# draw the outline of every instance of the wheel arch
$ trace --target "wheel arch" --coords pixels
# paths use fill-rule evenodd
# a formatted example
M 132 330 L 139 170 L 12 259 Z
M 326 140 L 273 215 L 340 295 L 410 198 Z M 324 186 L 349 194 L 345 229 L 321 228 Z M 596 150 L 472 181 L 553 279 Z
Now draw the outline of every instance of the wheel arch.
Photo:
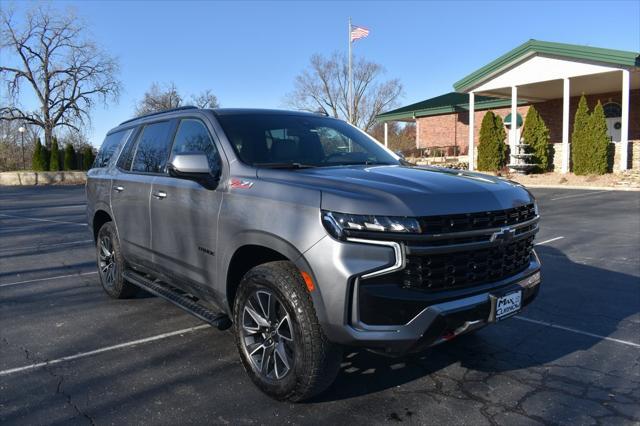
M 113 219 L 110 214 L 106 211 L 102 209 L 95 210 L 92 220 L 92 229 L 93 233 L 94 241 L 97 241 L 98 232 L 103 225 L 108 222 L 113 221 Z
M 292 262 L 299 271 L 309 274 L 314 284 L 314 290 L 310 292 L 318 319 L 324 319 L 324 307 L 315 276 L 310 266 L 299 251 L 293 245 L 277 236 L 263 232 L 246 232 L 236 239 L 237 243 L 233 249 L 227 251 L 226 259 L 221 277 L 225 285 L 225 298 L 224 305 L 231 316 L 233 312 L 233 305 L 237 288 L 243 277 L 251 268 L 271 261 L 286 260 Z

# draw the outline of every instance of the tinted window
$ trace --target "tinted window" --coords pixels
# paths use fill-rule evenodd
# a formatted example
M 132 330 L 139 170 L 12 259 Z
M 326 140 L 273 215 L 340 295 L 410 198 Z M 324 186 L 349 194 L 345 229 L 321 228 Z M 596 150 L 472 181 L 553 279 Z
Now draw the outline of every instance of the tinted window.
M 135 151 L 136 142 L 136 138 L 131 137 L 124 146 L 121 151 L 121 153 L 118 159 L 117 166 L 119 168 L 126 171 L 130 170 L 133 158 L 133 155 Z
M 169 151 L 169 133 L 171 129 L 171 124 L 170 120 L 151 124 L 145 126 L 139 137 L 135 154 L 133 161 L 132 171 L 154 173 L 163 173 L 165 167 Z
M 300 163 L 319 167 L 355 164 L 399 164 L 399 160 L 392 155 L 374 140 L 345 122 L 331 118 L 288 114 L 230 114 L 218 116 L 218 120 L 239 157 L 245 163 L 257 166 L 263 165 L 267 167 L 276 163 L 281 164 Z
M 109 134 L 105 139 L 95 160 L 93 167 L 106 167 L 116 151 L 122 141 L 126 139 L 131 132 L 130 129 Z
M 219 159 L 217 150 L 209 132 L 204 124 L 200 120 L 192 119 L 186 119 L 181 121 L 174 141 L 171 157 L 178 153 L 195 152 L 202 152 L 206 154 L 208 158 L 211 170 L 215 170 L 219 168 Z

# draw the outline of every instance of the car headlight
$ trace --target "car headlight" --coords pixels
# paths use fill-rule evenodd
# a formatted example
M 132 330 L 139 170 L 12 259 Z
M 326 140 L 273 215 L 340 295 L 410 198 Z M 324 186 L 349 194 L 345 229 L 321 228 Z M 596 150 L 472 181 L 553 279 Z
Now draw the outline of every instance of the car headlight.
M 365 215 L 356 215 L 334 212 L 322 211 L 322 221 L 325 227 L 330 234 L 337 238 L 343 238 L 345 230 L 353 231 L 376 232 L 413 233 L 421 233 L 421 228 L 417 219 L 408 217 L 383 216 Z

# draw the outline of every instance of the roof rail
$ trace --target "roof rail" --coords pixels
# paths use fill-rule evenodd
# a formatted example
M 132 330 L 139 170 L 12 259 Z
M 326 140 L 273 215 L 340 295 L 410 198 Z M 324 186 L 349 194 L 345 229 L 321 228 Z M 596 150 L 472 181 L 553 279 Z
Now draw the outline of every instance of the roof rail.
M 179 107 L 160 111 L 151 113 L 136 117 L 133 118 L 122 122 L 119 124 L 121 125 L 140 119 L 158 115 L 166 113 L 184 110 L 198 109 L 198 107 L 194 106 L 181 106 L 183 107 Z
M 320 106 L 314 113 L 318 115 L 320 115 L 328 117 L 329 115 L 324 107 Z

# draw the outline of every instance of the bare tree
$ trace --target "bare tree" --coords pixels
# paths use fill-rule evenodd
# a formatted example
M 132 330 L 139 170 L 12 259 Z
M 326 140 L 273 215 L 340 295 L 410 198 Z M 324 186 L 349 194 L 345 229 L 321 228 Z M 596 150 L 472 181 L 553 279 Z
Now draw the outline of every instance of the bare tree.
M 392 121 L 388 123 L 388 140 L 389 148 L 394 151 L 398 151 L 407 152 L 415 150 L 416 140 L 416 128 L 415 123 L 401 123 Z M 370 135 L 379 141 L 384 141 L 384 123 L 376 123 L 369 132 Z
M 31 162 L 35 139 L 41 136 L 41 129 L 35 126 L 23 126 L 23 124 L 17 121 L 10 121 L 0 120 L 0 171 L 15 170 L 22 169 L 23 165 L 22 160 L 22 150 L 24 141 L 25 164 L 27 169 L 31 169 Z M 22 126 L 26 129 L 23 134 L 17 129 Z
M 171 82 L 163 87 L 158 83 L 154 82 L 151 86 L 145 93 L 142 100 L 137 104 L 135 114 L 138 116 L 179 107 L 182 105 L 182 97 L 179 93 L 175 83 Z
M 139 116 L 151 113 L 158 112 L 183 106 L 183 97 L 174 82 L 162 85 L 155 81 L 145 93 L 143 99 L 137 103 L 135 114 Z M 191 104 L 199 108 L 215 108 L 219 107 L 218 99 L 209 88 L 196 95 L 191 95 Z
M 102 50 L 91 40 L 85 37 L 85 27 L 71 12 L 61 14 L 45 6 L 40 6 L 28 12 L 22 27 L 14 23 L 12 11 L 0 10 L 0 49 L 4 61 L 0 68 L 0 76 L 7 87 L 7 103 L 0 108 L 0 119 L 21 122 L 42 128 L 46 145 L 50 146 L 54 128 L 61 127 L 76 129 L 90 121 L 90 111 L 97 100 L 107 101 L 118 97 L 120 84 L 116 77 L 118 70 L 118 62 Z M 30 111 L 20 106 L 19 97 L 24 85 L 33 92 L 39 103 L 39 108 Z
M 85 132 L 84 129 L 79 132 L 72 129 L 65 130 L 65 132 L 58 136 L 58 142 L 60 147 L 63 147 L 68 144 L 72 145 L 76 151 L 76 152 L 80 152 L 85 146 L 91 146 L 89 138 Z
M 307 111 L 317 111 L 322 108 L 330 115 L 337 118 L 348 119 L 349 104 L 348 97 L 348 61 L 346 57 L 338 53 L 334 53 L 331 57 L 326 57 L 316 54 L 311 57 L 309 67 L 296 77 L 294 91 L 288 95 L 285 102 L 288 106 Z M 353 115 L 351 123 L 368 132 L 374 126 L 376 115 L 396 105 L 399 98 L 402 94 L 402 85 L 398 79 L 381 81 L 381 77 L 385 71 L 381 65 L 361 58 L 356 58 L 353 63 Z
M 192 104 L 199 108 L 218 108 L 219 106 L 218 100 L 211 90 L 207 89 L 199 94 L 191 96 Z

